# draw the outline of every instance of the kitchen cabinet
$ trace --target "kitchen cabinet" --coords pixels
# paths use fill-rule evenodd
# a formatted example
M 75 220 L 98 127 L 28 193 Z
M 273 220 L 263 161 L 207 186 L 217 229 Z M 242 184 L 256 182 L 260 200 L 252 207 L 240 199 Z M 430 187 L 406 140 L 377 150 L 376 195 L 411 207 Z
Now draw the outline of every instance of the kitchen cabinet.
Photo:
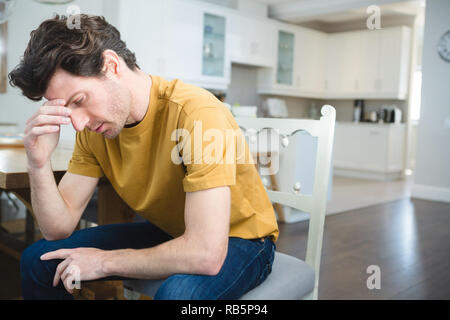
M 275 23 L 275 33 L 278 40 L 276 66 L 272 68 L 260 68 L 258 71 L 258 86 L 257 90 L 259 94 L 271 94 L 304 97 L 321 98 L 324 92 L 324 67 L 325 56 L 326 34 L 300 27 L 281 23 Z
M 394 28 L 384 29 L 380 30 L 380 50 L 378 66 L 379 74 L 379 83 L 377 84 L 376 91 L 381 97 L 386 98 L 406 99 L 407 97 L 409 80 L 411 37 L 411 30 L 407 27 L 398 27 Z
M 226 13 L 217 6 L 207 5 L 199 5 L 198 3 L 179 0 L 164 0 L 166 20 L 165 37 L 165 71 L 163 75 L 169 79 L 179 78 L 183 81 L 204 87 L 219 89 L 226 89 L 230 81 L 230 74 L 231 64 L 229 60 L 227 49 L 228 35 L 228 27 Z
M 391 180 L 396 179 L 402 176 L 404 164 L 405 124 L 379 124 L 365 123 L 337 122 L 335 129 L 334 154 L 334 175 L 362 178 L 384 180 Z
M 327 54 L 327 66 L 326 71 L 325 94 L 326 97 L 341 97 L 342 95 L 354 97 L 358 92 L 358 79 L 359 71 L 361 67 L 360 62 L 360 51 L 358 50 L 360 38 L 360 33 L 350 32 L 332 35 L 328 38 Z
M 278 55 L 277 62 L 276 79 L 276 83 L 279 84 L 291 86 L 293 85 L 294 65 L 294 51 L 295 37 L 294 33 L 278 30 Z
M 380 71 L 379 67 L 380 63 L 379 60 L 381 48 L 380 45 L 380 38 L 381 34 L 380 30 L 371 30 L 377 32 L 359 31 L 359 47 L 357 47 L 359 51 L 358 72 L 357 78 L 356 80 L 358 84 L 358 95 L 365 98 L 375 98 L 380 87 Z
M 129 1 L 115 0 L 115 11 L 111 20 L 121 32 L 122 39 L 126 42 L 128 47 L 135 52 L 139 66 L 146 72 L 160 75 L 170 80 L 177 78 L 189 83 L 213 89 L 226 89 L 230 81 L 231 64 L 227 53 L 228 32 L 227 15 L 229 11 L 224 10 L 220 7 L 208 4 L 201 4 L 195 1 L 170 0 L 158 1 L 135 0 L 131 6 Z
M 232 13 L 228 16 L 229 24 L 229 52 L 231 62 L 248 65 L 262 67 L 275 67 L 276 63 L 276 42 L 277 40 L 275 26 L 266 18 L 248 17 L 238 12 Z
M 327 65 L 325 98 L 342 98 L 355 99 L 359 98 L 374 99 L 406 99 L 408 90 L 408 84 L 410 57 L 410 46 L 411 42 L 410 27 L 393 27 L 377 30 L 353 31 L 333 34 L 329 35 L 327 51 Z
M 293 56 L 293 61 L 288 60 L 292 51 L 282 50 L 277 53 L 277 68 L 262 68 L 258 70 L 258 93 L 326 99 L 406 99 L 408 91 L 411 35 L 408 27 L 395 27 L 376 30 L 353 31 L 331 34 L 326 34 L 300 27 L 290 26 L 280 23 L 276 25 L 279 40 L 282 46 L 287 46 L 283 41 L 290 37 L 294 41 Z
M 326 52 L 324 48 L 326 44 L 327 36 L 326 34 L 312 30 L 304 29 L 300 29 L 297 34 L 296 53 L 295 58 L 297 61 L 295 71 L 295 83 L 301 93 L 302 94 L 307 97 L 319 97 L 324 92 L 325 86 L 325 68 Z
M 108 7 L 108 11 L 115 11 L 108 18 L 119 30 L 128 47 L 136 53 L 139 66 L 146 72 L 158 74 L 169 79 L 179 78 L 187 82 L 207 88 L 226 90 L 230 82 L 231 62 L 257 66 L 257 93 L 262 94 L 281 95 L 323 99 L 406 99 L 408 91 L 411 29 L 403 26 L 373 30 L 353 31 L 329 34 L 266 18 L 248 16 L 236 10 L 199 1 L 174 0 L 156 1 L 135 0 L 132 5 L 123 0 L 108 0 L 115 4 Z
M 225 37 L 226 33 L 225 24 L 225 18 L 222 16 L 215 15 L 208 13 L 203 13 L 203 48 L 202 75 L 209 76 L 222 77 L 224 76 L 225 52 Z

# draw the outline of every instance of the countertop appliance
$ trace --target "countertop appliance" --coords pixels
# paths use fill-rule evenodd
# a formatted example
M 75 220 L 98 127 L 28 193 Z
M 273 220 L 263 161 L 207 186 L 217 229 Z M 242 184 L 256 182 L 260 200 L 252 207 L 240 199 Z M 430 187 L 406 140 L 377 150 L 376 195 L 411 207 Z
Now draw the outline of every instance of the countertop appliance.
M 382 109 L 383 121 L 386 123 L 393 123 L 397 124 L 401 123 L 402 117 L 402 110 L 395 105 L 387 106 L 388 105 L 383 105 Z

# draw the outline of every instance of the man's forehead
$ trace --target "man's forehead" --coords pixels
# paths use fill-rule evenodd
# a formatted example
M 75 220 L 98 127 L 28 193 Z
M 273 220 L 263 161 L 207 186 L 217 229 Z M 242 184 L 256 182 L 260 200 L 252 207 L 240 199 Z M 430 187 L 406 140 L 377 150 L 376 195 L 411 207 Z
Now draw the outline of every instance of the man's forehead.
M 48 85 L 47 90 L 44 95 L 47 100 L 62 99 L 69 99 L 72 93 L 76 91 L 76 88 L 74 88 L 75 82 L 76 77 L 61 69 L 57 69 L 51 78 Z

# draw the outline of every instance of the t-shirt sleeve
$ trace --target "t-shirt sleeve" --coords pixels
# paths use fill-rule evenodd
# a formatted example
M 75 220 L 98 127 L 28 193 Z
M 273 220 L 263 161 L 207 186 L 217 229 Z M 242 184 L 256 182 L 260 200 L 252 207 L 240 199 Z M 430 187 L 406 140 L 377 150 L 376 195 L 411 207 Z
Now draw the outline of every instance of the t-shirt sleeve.
M 88 176 L 96 178 L 100 178 L 104 176 L 103 170 L 101 168 L 95 156 L 88 146 L 87 138 L 84 132 L 76 132 L 76 140 L 74 150 L 68 168 L 68 172 L 81 175 Z
M 183 182 L 183 187 L 185 192 L 192 192 L 217 187 L 234 185 L 236 182 L 236 159 L 235 155 L 236 149 L 236 140 L 233 127 L 223 112 L 219 109 L 215 107 L 204 107 L 193 112 L 186 117 L 181 127 L 181 133 L 180 142 L 181 149 L 179 153 L 186 168 L 186 172 Z

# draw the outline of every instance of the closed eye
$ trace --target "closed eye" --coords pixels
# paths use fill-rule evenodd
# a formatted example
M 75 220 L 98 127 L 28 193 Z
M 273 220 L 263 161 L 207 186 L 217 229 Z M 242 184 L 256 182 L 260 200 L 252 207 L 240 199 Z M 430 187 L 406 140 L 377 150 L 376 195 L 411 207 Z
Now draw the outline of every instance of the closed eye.
M 74 105 L 81 105 L 81 104 L 84 100 L 84 98 L 82 97 L 72 103 L 76 104 Z

